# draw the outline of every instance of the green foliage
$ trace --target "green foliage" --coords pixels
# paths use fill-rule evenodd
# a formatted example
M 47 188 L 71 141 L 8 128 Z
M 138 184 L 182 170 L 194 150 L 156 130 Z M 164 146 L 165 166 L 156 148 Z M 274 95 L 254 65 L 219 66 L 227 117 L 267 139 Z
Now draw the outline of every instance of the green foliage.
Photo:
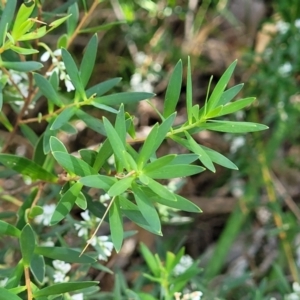
M 8 153 L 9 139 L 0 155 L 1 169 L 8 174 L 18 173 L 33 184 L 15 216 L 19 218 L 11 223 L 0 220 L 0 233 L 18 240 L 20 262 L 6 271 L 10 279 L 0 294 L 9 299 L 23 299 L 25 290 L 29 299 L 53 299 L 59 297 L 69 297 L 71 292 L 83 290 L 89 300 L 88 289 L 94 287 L 98 282 L 87 280 L 81 282 L 82 272 L 79 268 L 69 282 L 57 282 L 53 279 L 45 280 L 53 277 L 56 260 L 77 264 L 86 264 L 90 267 L 100 268 L 95 259 L 106 260 L 113 248 L 118 252 L 122 249 L 123 241 L 133 233 L 124 231 L 124 218 L 128 218 L 139 226 L 157 235 L 163 235 L 159 205 L 166 206 L 175 210 L 200 213 L 201 209 L 195 204 L 168 188 L 163 181 L 199 174 L 207 169 L 215 173 L 215 163 L 231 169 L 238 169 L 229 159 L 216 151 L 199 144 L 193 135 L 204 130 L 232 133 L 244 133 L 265 130 L 267 126 L 253 122 L 238 122 L 216 119 L 222 116 L 233 113 L 251 104 L 256 98 L 246 98 L 231 102 L 240 90 L 242 84 L 226 90 L 237 62 L 233 62 L 223 74 L 205 104 L 200 108 L 199 104 L 193 105 L 191 64 L 188 58 L 186 102 L 186 121 L 179 125 L 176 119 L 176 108 L 180 97 L 183 74 L 183 65 L 180 59 L 170 77 L 165 96 L 163 111 L 159 113 L 160 120 L 152 128 L 148 136 L 141 140 L 135 139 L 134 117 L 126 110 L 128 106 L 153 97 L 153 92 L 122 92 L 106 94 L 120 82 L 121 78 L 113 78 L 87 88 L 92 76 L 97 54 L 98 42 L 97 35 L 93 35 L 86 47 L 82 59 L 79 64 L 70 52 L 69 45 L 79 33 L 103 30 L 103 27 L 82 28 L 83 24 L 79 22 L 79 5 L 71 0 L 63 9 L 64 16 L 46 25 L 37 12 L 41 5 L 38 1 L 22 4 L 16 13 L 16 1 L 7 1 L 0 22 L 0 66 L 5 74 L 15 71 L 25 73 L 30 87 L 28 96 L 22 94 L 19 88 L 12 93 L 7 85 L 12 79 L 1 82 L 0 107 L 11 106 L 18 114 L 17 122 L 13 126 L 3 112 L 0 121 L 13 137 L 20 127 L 34 149 L 33 159 Z M 175 293 L 182 291 L 189 281 L 200 273 L 197 260 L 186 271 L 176 277 L 172 272 L 185 253 L 182 249 L 176 255 L 168 251 L 164 262 L 141 244 L 141 252 L 151 272 L 143 275 L 148 279 L 161 285 L 161 298 L 172 299 Z M 76 153 L 69 153 L 60 138 L 61 133 L 76 134 L 74 123 L 81 120 L 104 141 L 93 150 L 83 149 Z M 88 255 L 69 247 L 61 236 L 73 226 L 78 227 L 88 246 L 93 246 L 95 251 Z M 58 43 L 62 46 L 60 54 L 53 53 L 45 43 L 39 43 L 39 39 L 66 22 L 67 32 L 62 33 Z M 37 61 L 38 45 L 45 48 L 53 60 L 48 72 L 31 73 L 44 68 L 43 64 Z M 47 110 L 37 114 L 35 118 L 25 118 L 24 114 L 30 103 L 42 103 L 44 97 L 47 101 Z M 159 150 L 166 140 L 171 140 L 181 146 L 183 154 L 168 154 L 159 156 Z M 105 221 L 109 223 L 110 237 L 102 237 L 88 231 Z M 45 130 L 39 137 L 24 123 L 47 122 Z M 74 221 L 72 212 L 75 205 L 84 210 L 84 221 Z M 15 109 L 11 94 L 22 98 L 24 109 Z M 46 236 L 56 240 L 56 244 L 48 247 L 42 245 L 40 240 Z M 92 189 L 109 198 L 109 204 L 98 202 Z M 92 107 L 101 117 L 90 116 L 89 111 Z M 42 205 L 48 202 L 47 192 L 56 204 Z M 141 143 L 139 150 L 131 146 L 136 140 Z M 65 82 L 67 93 L 59 84 L 59 79 Z M 134 291 L 126 290 L 127 295 L 135 295 Z M 86 15 L 90 17 L 93 11 L 92 6 Z M 40 216 L 40 227 L 34 223 Z M 62 268 L 61 272 L 65 276 L 68 271 Z M 106 28 L 117 25 L 111 22 Z M 109 162 L 111 156 L 114 162 Z

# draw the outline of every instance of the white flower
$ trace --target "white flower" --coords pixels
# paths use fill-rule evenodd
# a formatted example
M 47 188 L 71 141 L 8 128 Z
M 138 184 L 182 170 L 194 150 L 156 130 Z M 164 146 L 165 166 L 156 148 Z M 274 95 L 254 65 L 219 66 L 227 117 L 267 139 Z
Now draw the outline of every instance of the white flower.
M 81 212 L 81 214 L 80 214 L 82 218 L 86 221 L 90 221 L 91 219 L 89 213 L 89 211 L 87 210 L 83 211 L 85 212 Z
M 69 280 L 69 279 L 66 275 L 71 269 L 71 265 L 62 261 L 58 260 L 54 260 L 52 263 L 54 268 L 55 268 L 55 271 L 53 275 L 54 282 L 65 282 Z
M 102 202 L 102 203 L 106 201 L 110 200 L 110 196 L 106 193 L 100 196 L 100 202 Z
M 71 300 L 83 300 L 84 298 L 83 297 L 83 293 L 78 293 L 80 294 L 75 294 L 71 296 Z
M 289 74 L 290 76 L 290 74 L 292 70 L 292 66 L 290 62 L 287 62 L 285 63 L 279 67 L 278 72 L 282 77 L 287 77 Z
M 294 24 L 296 28 L 300 29 L 300 19 L 296 19 Z
M 182 293 L 178 293 L 178 292 L 174 294 L 176 300 L 201 300 L 201 298 L 203 294 L 201 291 L 197 291 L 190 293 L 186 294 L 185 293 L 181 299 L 181 297 Z
M 98 218 L 91 218 L 88 210 L 85 210 L 85 211 L 81 213 L 81 215 L 84 221 L 80 221 L 79 223 L 75 223 L 74 226 L 77 231 L 78 231 L 78 235 L 79 237 L 84 236 L 88 236 L 88 229 L 92 228 L 94 224 L 94 222 L 98 222 L 101 220 Z
M 98 253 L 98 259 L 101 260 L 107 261 L 108 257 L 110 256 L 113 249 L 113 243 L 110 241 L 109 240 L 107 236 L 98 236 L 97 238 L 97 242 L 94 246 Z
M 40 61 L 44 62 L 48 61 L 51 56 L 52 58 L 52 63 L 54 67 L 51 71 L 47 72 L 46 73 L 47 76 L 51 76 L 55 71 L 58 74 L 61 81 L 64 81 L 67 91 L 68 92 L 75 90 L 74 86 L 72 83 L 68 74 L 66 74 L 66 68 L 64 62 L 60 61 L 59 58 L 61 55 L 61 49 L 58 49 L 52 52 L 47 51 L 41 56 Z
M 245 137 L 241 136 L 237 136 L 239 137 L 235 137 L 232 141 L 231 145 L 230 146 L 230 152 L 232 153 L 236 153 L 236 152 L 240 147 L 244 146 L 245 142 Z
M 79 237 L 83 236 L 87 236 L 88 234 L 88 228 L 82 226 L 84 225 L 82 224 L 75 223 L 74 226 L 75 228 L 78 232 L 77 236 L 78 235 Z M 81 221 L 80 223 L 82 223 Z
M 44 224 L 42 225 L 47 226 L 49 225 L 53 214 L 55 210 L 55 204 L 53 204 L 47 205 L 47 204 L 43 206 L 43 214 L 42 214 L 34 218 L 35 223 L 40 224 Z
M 276 23 L 276 27 L 279 33 L 284 34 L 289 30 L 290 26 L 290 24 L 281 20 Z
M 70 264 L 63 261 L 58 260 L 54 260 L 52 263 L 53 265 L 56 270 L 60 271 L 65 274 L 69 272 L 71 270 L 71 266 Z
M 183 255 L 185 256 L 182 256 L 179 262 L 175 267 L 173 270 L 174 275 L 178 276 L 179 275 L 184 273 L 193 263 L 193 259 L 188 255 Z

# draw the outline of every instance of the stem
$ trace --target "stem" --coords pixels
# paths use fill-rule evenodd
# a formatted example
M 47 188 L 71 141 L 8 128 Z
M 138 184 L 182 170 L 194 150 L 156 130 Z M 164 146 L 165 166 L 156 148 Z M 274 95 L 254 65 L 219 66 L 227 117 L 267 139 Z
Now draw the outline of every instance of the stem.
M 79 257 L 85 252 L 89 245 L 91 240 L 93 239 L 100 228 L 103 222 L 109 211 L 111 206 L 113 203 L 115 199 L 115 197 L 113 197 L 106 210 L 104 214 L 97 227 L 90 238 L 87 242 L 86 246 L 84 248 L 80 254 Z
M 300 283 L 297 269 L 292 250 L 291 245 L 287 239 L 286 232 L 282 230 L 284 224 L 281 215 L 275 211 L 273 213 L 274 222 L 276 226 L 279 230 L 279 238 L 281 239 L 283 248 L 287 259 L 289 268 L 294 282 Z M 262 167 L 261 172 L 262 170 L 262 176 L 266 189 L 268 196 L 268 200 L 273 204 L 277 202 L 277 198 L 270 170 L 267 164 L 266 158 L 263 150 L 263 146 L 261 143 L 258 145 L 260 156 L 259 154 L 258 158 Z
M 32 300 L 33 299 L 32 295 L 31 284 L 30 278 L 29 267 L 27 266 L 25 267 L 24 267 L 25 283 L 26 283 L 27 293 L 27 298 L 28 300 Z

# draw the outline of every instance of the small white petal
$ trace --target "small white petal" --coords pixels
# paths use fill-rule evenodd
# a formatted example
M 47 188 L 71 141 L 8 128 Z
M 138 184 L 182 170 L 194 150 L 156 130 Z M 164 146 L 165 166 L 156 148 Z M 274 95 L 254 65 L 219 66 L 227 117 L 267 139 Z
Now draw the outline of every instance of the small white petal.
M 49 52 L 45 52 L 45 54 L 44 52 L 40 58 L 41 61 L 44 62 L 48 61 L 50 57 L 50 53 Z
M 86 221 L 90 221 L 91 217 L 90 219 L 89 211 L 87 210 L 83 211 L 85 212 L 81 212 L 81 214 L 80 214 L 82 218 Z
M 65 85 L 67 89 L 67 92 L 71 92 L 71 91 L 75 90 L 75 88 L 72 83 L 72 82 L 66 79 L 65 80 Z

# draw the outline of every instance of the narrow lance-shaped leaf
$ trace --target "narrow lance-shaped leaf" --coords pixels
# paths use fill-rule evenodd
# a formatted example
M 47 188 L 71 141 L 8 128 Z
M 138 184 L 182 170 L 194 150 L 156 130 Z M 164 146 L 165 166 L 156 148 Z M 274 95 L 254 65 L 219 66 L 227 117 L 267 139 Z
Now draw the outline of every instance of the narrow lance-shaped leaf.
M 22 300 L 22 298 L 21 298 L 14 293 L 3 287 L 0 287 L 0 293 L 3 300 L 5 299 L 14 300 Z
M 93 70 L 95 63 L 98 42 L 97 35 L 93 35 L 88 44 L 85 50 L 82 61 L 81 60 L 80 70 L 79 68 L 82 83 L 84 87 L 86 86 L 89 80 Z
M 89 128 L 102 135 L 106 136 L 106 134 L 104 126 L 102 121 L 94 117 L 79 109 L 76 112 L 76 116 L 86 124 Z
M 139 188 L 137 184 L 133 184 L 132 187 L 134 195 L 137 205 L 140 210 L 140 211 L 146 220 L 153 229 L 154 231 L 161 232 L 161 225 L 159 216 L 153 204 L 147 197 L 143 192 L 142 189 Z
M 62 49 L 62 57 L 68 74 L 76 90 L 77 91 L 78 91 L 83 100 L 86 100 L 86 97 L 83 84 L 82 84 L 78 69 L 71 55 L 66 49 Z
M 17 237 L 19 237 L 21 232 L 20 231 L 19 229 L 8 223 L 0 220 L 0 235 L 7 235 Z
M 121 104 L 119 111 L 116 118 L 115 125 L 115 129 L 123 144 L 125 145 L 126 141 L 126 122 L 125 117 L 124 106 L 125 105 Z
M 115 129 L 109 121 L 104 116 L 103 121 L 104 125 L 108 139 L 111 145 L 113 151 L 116 157 L 119 161 L 121 164 L 120 169 L 126 168 L 129 169 L 129 167 L 123 153 L 126 151 L 123 143 Z
M 33 293 L 33 297 L 35 298 L 61 294 L 74 291 L 83 289 L 91 287 L 99 284 L 99 282 L 95 281 L 87 281 L 83 282 L 75 282 L 59 283 L 48 286 L 42 289 L 38 290 Z
M 120 77 L 116 77 L 118 78 L 113 78 L 100 83 L 88 89 L 86 92 L 87 97 L 89 98 L 93 95 L 95 94 L 99 97 L 107 92 L 120 82 L 123 79 Z
M 47 80 L 41 75 L 37 73 L 34 73 L 34 79 L 36 83 L 40 90 L 43 94 L 48 100 L 53 102 L 56 105 L 60 107 L 63 105 L 63 104 L 53 87 L 48 80 Z
M 113 185 L 111 187 L 108 192 L 107 192 L 110 197 L 112 197 L 120 195 L 126 191 L 131 185 L 131 184 L 134 179 L 134 177 L 130 176 L 131 177 L 126 177 L 121 179 L 118 181 Z
M 29 72 L 37 70 L 42 68 L 44 66 L 41 63 L 33 61 L 16 62 L 2 61 L 0 65 L 8 69 L 10 69 L 21 72 Z
M 119 252 L 121 249 L 123 241 L 124 236 L 123 225 L 122 214 L 120 208 L 120 204 L 117 196 L 113 201 L 112 205 L 109 211 L 109 222 L 111 234 L 112 241 L 114 245 L 116 251 Z
M 30 6 L 26 6 L 23 2 L 20 7 L 17 14 L 12 31 L 12 36 L 14 37 L 20 33 L 22 26 L 28 19 L 33 11 L 35 7 L 36 6 L 32 3 Z M 25 32 L 24 32 L 20 34 L 27 33 Z
M 215 172 L 215 168 L 210 158 L 205 151 L 191 136 L 188 132 L 185 132 L 185 133 L 189 147 L 190 150 L 199 155 L 199 159 L 203 164 L 206 167 L 213 172 Z
M 240 91 L 243 87 L 244 85 L 243 83 L 232 87 L 229 89 L 223 92 L 220 99 L 218 103 L 218 105 L 224 105 L 231 101 Z
M 31 262 L 30 267 L 31 273 L 32 273 L 39 284 L 42 284 L 44 280 L 45 276 L 45 263 L 44 258 L 42 255 L 38 255 L 34 253 Z
M 80 251 L 69 248 L 63 247 L 56 247 L 36 246 L 35 249 L 34 253 L 41 255 L 48 258 L 60 260 L 70 263 L 75 263 L 90 264 L 95 262 L 96 260 L 90 256 L 83 254 L 80 257 Z
M 61 128 L 64 125 L 71 119 L 78 109 L 77 107 L 73 106 L 72 106 L 64 109 L 55 119 L 50 129 L 53 130 L 57 130 Z
M 69 37 L 73 34 L 77 26 L 78 21 L 79 17 L 79 14 L 78 5 L 76 2 L 71 5 L 70 5 L 68 10 L 68 14 L 71 15 L 69 19 L 68 17 L 67 24 L 67 32 Z
M 175 154 L 169 154 L 152 161 L 153 162 L 148 163 L 143 169 L 143 173 L 147 174 L 157 170 L 172 162 L 176 156 Z
M 166 118 L 172 114 L 176 111 L 176 106 L 178 102 L 180 94 L 182 81 L 182 62 L 183 61 L 179 60 L 174 69 L 170 78 L 165 97 L 164 106 L 163 116 Z
M 192 106 L 192 79 L 191 72 L 190 57 L 188 57 L 188 63 L 187 78 L 186 95 L 187 114 L 188 118 L 188 123 L 191 124 L 193 123 L 193 115 L 195 115 L 195 113 L 193 113 Z
M 32 257 L 34 253 L 35 245 L 36 241 L 35 240 L 35 235 L 30 225 L 28 224 L 27 223 L 21 232 L 20 239 L 20 245 L 22 256 L 24 266 L 28 267 L 30 264 Z
M 140 151 L 137 161 L 137 166 L 140 171 L 146 163 L 153 154 L 153 151 L 156 139 L 157 139 L 158 128 L 159 126 L 157 122 L 152 128 L 143 145 Z
M 152 97 L 156 94 L 144 92 L 125 92 L 121 93 L 117 93 L 105 96 L 93 98 L 93 102 L 102 104 L 110 106 L 119 105 L 122 103 L 125 104 L 133 104 L 142 100 L 153 98 Z
M 39 165 L 32 161 L 24 157 L 17 156 L 9 154 L 0 154 L 0 162 L 8 168 L 9 168 L 23 175 L 29 176 L 33 181 L 38 180 L 43 180 L 49 182 L 56 182 L 58 178 L 54 175 L 50 173 Z
M 83 185 L 79 182 L 76 182 L 70 189 L 63 194 L 52 216 L 51 220 L 50 225 L 54 225 L 61 221 L 71 210 L 74 205 Z
M 87 163 L 80 159 L 67 153 L 61 152 L 53 152 L 52 154 L 57 161 L 63 168 L 67 170 L 67 171 L 82 177 L 86 176 L 91 175 L 97 174 L 97 171 L 96 171 L 90 166 Z
M 4 42 L 6 31 L 7 25 L 8 23 L 8 29 L 10 25 L 14 18 L 15 9 L 16 9 L 17 0 L 9 0 L 11 1 L 7 1 L 4 9 L 1 16 L 0 23 L 0 45 L 2 46 Z
M 235 101 L 224 106 L 220 113 L 219 112 L 218 116 L 222 116 L 224 115 L 233 113 L 240 110 L 254 102 L 256 98 L 254 97 L 248 97 L 250 98 L 246 98 Z
M 215 131 L 231 133 L 240 133 L 253 132 L 260 131 L 268 129 L 268 126 L 261 124 L 249 122 L 241 122 L 223 121 L 211 120 L 204 124 L 200 124 L 202 129 L 207 129 Z
M 227 69 L 221 77 L 214 89 L 208 101 L 207 106 L 207 113 L 208 113 L 213 109 L 219 105 L 219 101 L 229 81 L 236 66 L 237 62 L 237 60 L 235 60 Z
M 56 151 L 60 152 L 64 152 L 67 153 L 67 150 L 64 144 L 57 138 L 53 136 L 51 136 L 50 141 L 50 147 L 52 152 L 56 152 Z

